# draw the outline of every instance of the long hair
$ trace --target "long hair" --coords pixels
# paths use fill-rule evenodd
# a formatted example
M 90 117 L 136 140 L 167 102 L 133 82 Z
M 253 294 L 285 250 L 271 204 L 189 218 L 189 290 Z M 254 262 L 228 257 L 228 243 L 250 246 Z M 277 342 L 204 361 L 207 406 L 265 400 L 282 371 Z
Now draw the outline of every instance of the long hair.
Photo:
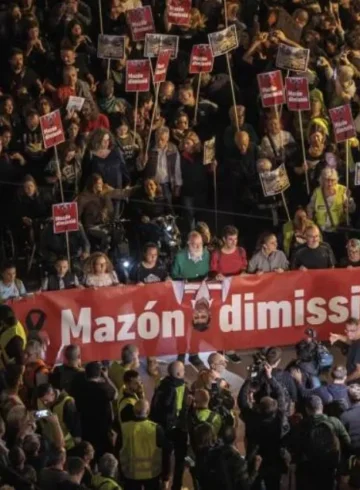
M 103 139 L 105 135 L 108 135 L 110 139 L 109 146 L 110 149 L 114 147 L 115 145 L 114 137 L 110 131 L 104 128 L 96 128 L 89 136 L 88 144 L 87 148 L 89 152 L 95 152 L 99 150 Z
M 104 258 L 107 264 L 105 273 L 109 273 L 113 272 L 113 266 L 110 260 L 106 254 L 102 252 L 93 252 L 87 260 L 84 266 L 84 273 L 87 274 L 95 274 L 95 267 L 96 261 L 100 258 Z
M 202 147 L 200 139 L 198 136 L 195 132 L 190 130 L 186 132 L 184 136 L 179 145 L 179 149 L 180 151 L 184 151 L 184 144 L 187 139 L 192 141 L 194 143 L 193 150 L 192 154 L 197 154 L 201 153 Z

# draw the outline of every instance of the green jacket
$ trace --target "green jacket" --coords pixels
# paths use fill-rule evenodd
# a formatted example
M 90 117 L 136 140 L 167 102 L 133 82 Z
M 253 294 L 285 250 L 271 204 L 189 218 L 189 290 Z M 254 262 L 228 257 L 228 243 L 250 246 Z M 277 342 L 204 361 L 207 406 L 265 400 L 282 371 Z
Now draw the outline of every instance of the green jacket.
M 194 279 L 199 278 L 199 280 L 207 276 L 209 272 L 210 256 L 208 250 L 204 248 L 202 258 L 199 262 L 194 262 L 189 256 L 189 252 L 187 248 L 177 253 L 172 268 L 171 275 L 173 279 L 179 279 L 190 280 Z

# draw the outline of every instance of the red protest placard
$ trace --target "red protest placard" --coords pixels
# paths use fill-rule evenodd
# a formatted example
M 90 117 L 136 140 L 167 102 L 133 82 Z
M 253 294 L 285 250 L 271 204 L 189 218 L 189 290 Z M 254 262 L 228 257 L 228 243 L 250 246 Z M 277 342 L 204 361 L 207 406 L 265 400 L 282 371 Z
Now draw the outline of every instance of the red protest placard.
M 333 125 L 334 134 L 336 143 L 342 142 L 352 138 L 356 136 L 356 131 L 353 119 L 350 105 L 346 104 L 329 110 L 330 117 Z
M 126 64 L 126 92 L 145 92 L 149 91 L 150 87 L 150 64 L 149 60 L 128 60 Z
M 57 234 L 68 232 L 79 231 L 78 207 L 76 202 L 71 202 L 69 203 L 61 203 L 52 205 L 53 229 L 54 233 Z
M 171 56 L 171 51 L 169 50 L 164 50 L 159 53 L 159 54 L 154 74 L 154 83 L 160 83 L 165 81 L 168 67 Z
M 209 44 L 200 44 L 198 45 L 193 45 L 191 53 L 189 71 L 190 74 L 197 74 L 202 73 L 211 72 L 213 68 L 213 64 L 214 60 L 211 48 Z
M 262 73 L 257 75 L 258 81 L 259 89 L 263 107 L 265 108 L 283 104 L 285 103 L 285 96 L 284 92 L 283 81 L 281 71 L 271 71 L 273 72 Z
M 288 109 L 292 111 L 301 111 L 310 110 L 310 102 L 308 80 L 306 77 L 287 77 L 285 80 L 286 96 Z
M 175 25 L 186 26 L 190 25 L 190 12 L 192 4 L 192 0 L 168 0 L 167 7 L 167 16 L 168 22 Z
M 155 27 L 152 12 L 151 6 L 146 6 L 144 7 L 138 8 L 127 11 L 127 20 L 131 30 L 133 42 L 143 41 L 147 33 L 155 33 Z
M 45 115 L 40 118 L 40 122 L 44 144 L 44 147 L 47 149 L 63 143 L 65 139 L 60 112 L 58 109 L 54 111 Z

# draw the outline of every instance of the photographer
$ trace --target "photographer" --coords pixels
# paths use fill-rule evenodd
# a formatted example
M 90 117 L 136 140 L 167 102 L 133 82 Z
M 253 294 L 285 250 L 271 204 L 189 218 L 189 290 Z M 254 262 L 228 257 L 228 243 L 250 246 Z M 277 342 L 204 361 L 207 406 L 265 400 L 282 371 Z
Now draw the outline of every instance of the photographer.
M 307 329 L 306 332 L 307 338 L 302 340 L 295 346 L 297 358 L 288 365 L 287 370 L 291 372 L 294 370 L 300 370 L 302 379 L 301 382 L 303 388 L 310 390 L 320 387 L 321 383 L 319 377 L 321 371 L 331 367 L 333 363 L 333 356 L 323 344 L 316 340 L 316 332 L 312 329 Z M 295 378 L 299 378 L 299 376 L 295 376 Z
M 288 454 L 284 447 L 284 438 L 288 433 L 290 428 L 286 414 L 286 408 L 284 390 L 281 385 L 272 375 L 272 368 L 267 362 L 264 366 L 264 378 L 269 386 L 269 390 L 275 396 L 261 396 L 259 381 L 251 379 L 246 380 L 239 393 L 238 402 L 241 412 L 241 416 L 245 424 L 245 435 L 247 442 L 247 459 L 251 459 L 252 455 L 256 453 L 262 457 L 262 463 L 258 480 L 259 485 L 264 481 L 266 488 L 278 490 L 282 473 L 287 471 L 287 466 L 289 462 Z
M 222 422 L 222 430 L 228 426 L 234 426 L 235 422 L 235 416 L 234 412 L 235 402 L 230 390 L 227 382 L 223 378 L 217 377 L 212 370 L 205 369 L 200 372 L 197 380 L 193 384 L 191 388 L 193 393 L 199 390 L 206 390 L 209 395 L 209 409 L 220 415 Z
M 285 401 L 288 405 L 289 402 L 297 403 L 297 389 L 296 384 L 290 373 L 278 367 L 280 365 L 282 352 L 279 347 L 271 347 L 266 351 L 265 355 L 266 361 L 272 368 L 272 375 L 274 379 L 280 383 L 284 390 L 285 397 Z

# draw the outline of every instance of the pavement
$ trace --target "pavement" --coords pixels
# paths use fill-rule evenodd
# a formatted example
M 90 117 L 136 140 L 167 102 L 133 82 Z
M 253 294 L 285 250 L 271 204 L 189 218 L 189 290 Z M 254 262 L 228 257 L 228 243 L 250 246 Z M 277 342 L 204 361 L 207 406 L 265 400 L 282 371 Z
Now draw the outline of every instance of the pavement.
M 236 364 L 229 362 L 226 370 L 223 375 L 224 379 L 229 383 L 232 394 L 236 399 L 240 389 L 245 379 L 248 375 L 248 367 L 252 362 L 252 355 L 257 351 L 254 350 L 250 351 L 237 351 L 242 359 L 242 363 Z M 146 359 L 142 359 L 141 364 L 140 371 L 143 381 L 147 398 L 151 400 L 154 389 L 154 379 L 147 374 L 146 369 Z M 198 372 L 196 368 L 190 364 L 186 357 L 185 366 L 185 379 L 189 387 L 197 378 Z M 280 366 L 284 368 L 289 362 L 295 358 L 295 351 L 293 346 L 282 348 L 282 360 Z M 244 440 L 244 423 L 240 420 L 237 429 L 238 433 L 237 442 L 237 446 L 241 454 L 245 455 Z M 158 359 L 160 371 L 162 376 L 166 376 L 168 364 L 177 358 L 174 356 L 166 356 Z M 183 483 L 183 490 L 193 490 L 192 478 L 186 469 L 184 476 Z M 334 356 L 336 364 L 344 364 L 346 360 L 338 348 L 332 348 L 330 349 Z M 282 488 L 287 490 L 291 489 L 293 485 L 289 482 L 286 475 L 282 484 Z M 207 368 L 207 358 L 211 352 L 204 352 L 199 354 L 199 356 Z

